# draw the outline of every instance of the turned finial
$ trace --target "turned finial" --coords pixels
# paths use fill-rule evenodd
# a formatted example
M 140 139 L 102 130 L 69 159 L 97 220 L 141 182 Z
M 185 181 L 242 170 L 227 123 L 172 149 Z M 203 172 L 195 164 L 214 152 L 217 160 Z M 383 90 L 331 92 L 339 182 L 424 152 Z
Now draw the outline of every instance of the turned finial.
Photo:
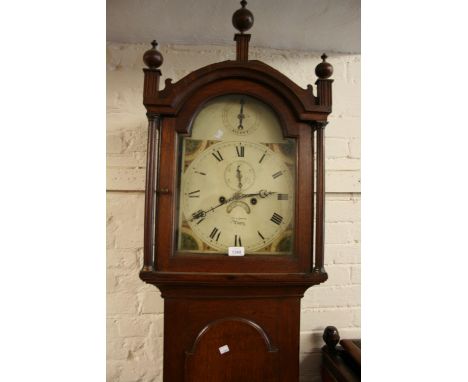
M 340 339 L 339 333 L 336 327 L 332 326 L 327 326 L 324 331 L 323 335 L 323 339 L 330 350 L 335 350 L 336 345 L 339 343 Z
M 315 69 L 315 72 L 319 79 L 326 79 L 330 77 L 333 73 L 333 67 L 330 63 L 326 62 L 327 56 L 324 52 L 321 57 L 322 58 L 322 62 L 317 65 Z
M 151 69 L 156 69 L 160 67 L 162 65 L 163 61 L 163 57 L 162 55 L 156 48 L 158 44 L 156 40 L 151 41 L 152 48 L 148 50 L 144 53 L 143 60 L 146 65 Z
M 248 1 L 242 0 L 240 3 L 242 7 L 236 11 L 234 13 L 232 17 L 232 24 L 239 32 L 243 33 L 248 30 L 253 26 L 254 21 L 254 17 L 251 11 L 246 8 L 247 2 Z

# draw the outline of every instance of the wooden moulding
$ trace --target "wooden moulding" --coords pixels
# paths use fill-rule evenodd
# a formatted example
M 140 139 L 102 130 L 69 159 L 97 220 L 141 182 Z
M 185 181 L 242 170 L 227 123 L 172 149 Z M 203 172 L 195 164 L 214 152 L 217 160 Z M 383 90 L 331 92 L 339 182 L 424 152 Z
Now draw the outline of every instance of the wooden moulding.
M 260 61 L 252 60 L 247 62 L 237 61 L 226 61 L 206 66 L 195 71 L 175 83 L 170 79 L 166 79 L 165 88 L 156 93 L 148 91 L 144 93 L 144 104 L 148 111 L 157 113 L 163 116 L 176 116 L 188 101 L 193 94 L 203 91 L 204 87 L 213 82 L 230 79 L 235 80 L 239 79 L 256 83 L 273 90 L 282 97 L 294 113 L 298 121 L 325 121 L 331 110 L 331 105 L 320 104 L 318 98 L 314 96 L 311 85 L 304 89 L 300 87 L 274 68 Z M 225 94 L 229 94 L 231 89 L 225 89 Z
M 198 334 L 191 350 L 185 352 L 185 382 L 217 382 L 226 380 L 226 370 L 230 370 L 229 380 L 246 381 L 253 381 L 266 380 L 270 382 L 277 382 L 279 375 L 278 370 L 279 356 L 278 349 L 271 344 L 271 340 L 262 328 L 254 321 L 240 317 L 228 317 L 215 320 L 206 325 Z M 231 346 L 225 345 L 223 351 L 214 352 L 213 349 L 219 348 L 220 337 Z M 250 361 L 255 358 L 255 363 Z M 237 340 L 242 337 L 242 341 Z

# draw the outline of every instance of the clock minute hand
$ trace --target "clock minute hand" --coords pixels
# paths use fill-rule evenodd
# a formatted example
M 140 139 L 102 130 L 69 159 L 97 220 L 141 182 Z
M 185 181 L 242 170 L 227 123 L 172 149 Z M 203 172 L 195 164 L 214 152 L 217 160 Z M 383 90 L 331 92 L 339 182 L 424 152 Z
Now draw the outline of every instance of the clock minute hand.
M 227 199 L 223 202 L 213 207 L 211 207 L 204 211 L 205 210 L 199 210 L 192 214 L 192 217 L 188 220 L 191 222 L 196 219 L 205 218 L 206 214 L 213 211 L 218 208 L 234 200 L 236 200 L 240 198 L 241 194 L 235 193 L 231 198 Z

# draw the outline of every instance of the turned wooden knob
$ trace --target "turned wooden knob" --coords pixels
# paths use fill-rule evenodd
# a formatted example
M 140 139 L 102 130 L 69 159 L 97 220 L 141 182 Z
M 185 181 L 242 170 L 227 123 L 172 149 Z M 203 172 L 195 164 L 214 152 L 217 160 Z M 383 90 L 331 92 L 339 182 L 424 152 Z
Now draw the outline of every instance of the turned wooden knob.
M 319 64 L 316 66 L 315 71 L 316 75 L 321 79 L 326 79 L 330 77 L 333 73 L 333 67 L 330 63 L 326 62 L 327 57 L 328 56 L 324 53 L 321 57 L 323 61 Z
M 330 350 L 334 350 L 337 344 L 339 343 L 340 339 L 339 333 L 336 327 L 332 326 L 327 326 L 324 331 L 323 335 L 323 339 Z
M 154 39 L 151 44 L 152 48 L 148 50 L 144 53 L 143 60 L 146 65 L 151 69 L 156 69 L 160 67 L 162 65 L 163 61 L 163 57 L 162 55 L 156 48 L 158 44 Z
M 254 21 L 254 17 L 251 11 L 245 8 L 247 1 L 243 0 L 240 3 L 242 7 L 236 11 L 234 13 L 232 17 L 232 23 L 235 28 L 242 33 L 250 29 L 253 25 Z

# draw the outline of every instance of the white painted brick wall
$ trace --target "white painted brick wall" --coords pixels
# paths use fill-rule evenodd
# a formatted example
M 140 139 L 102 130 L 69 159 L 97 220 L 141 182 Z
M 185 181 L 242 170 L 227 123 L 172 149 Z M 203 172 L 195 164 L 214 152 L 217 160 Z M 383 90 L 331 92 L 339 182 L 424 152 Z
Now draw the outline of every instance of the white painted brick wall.
M 109 43 L 107 65 L 107 308 L 107 381 L 112 382 L 162 382 L 163 302 L 157 289 L 139 280 L 138 273 L 142 264 L 144 196 L 147 122 L 142 101 L 143 78 L 141 57 L 149 45 Z M 329 54 L 329 60 L 334 66 L 334 110 L 326 130 L 326 232 L 325 261 L 329 279 L 325 284 L 309 289 L 302 302 L 300 357 L 301 381 L 319 382 L 321 336 L 325 325 L 336 325 L 344 338 L 360 337 L 360 55 Z M 163 45 L 161 49 L 165 60 L 162 67 L 163 79 L 172 78 L 176 81 L 196 69 L 211 63 L 234 58 L 235 46 L 189 46 Z M 309 53 L 252 48 L 251 58 L 264 61 L 282 72 L 304 88 L 315 80 L 314 69 L 322 52 Z

